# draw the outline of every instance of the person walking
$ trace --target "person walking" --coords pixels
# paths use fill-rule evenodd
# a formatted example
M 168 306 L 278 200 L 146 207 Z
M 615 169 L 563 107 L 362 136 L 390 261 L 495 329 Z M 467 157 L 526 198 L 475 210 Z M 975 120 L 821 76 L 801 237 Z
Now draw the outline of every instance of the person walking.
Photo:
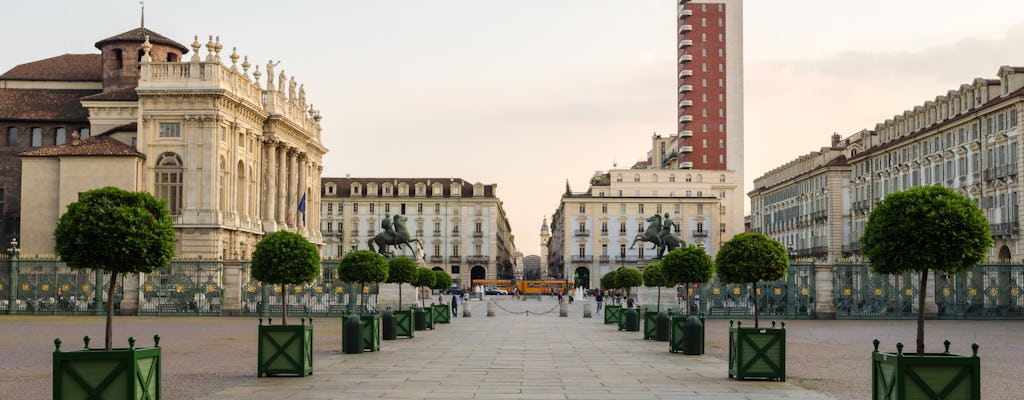
M 458 317 L 458 312 L 459 302 L 460 296 L 457 294 L 453 294 L 451 304 L 452 316 L 454 317 Z
M 602 292 L 598 291 L 595 296 L 596 306 L 596 311 L 598 311 L 599 312 L 602 308 L 603 304 L 603 300 L 604 298 Z

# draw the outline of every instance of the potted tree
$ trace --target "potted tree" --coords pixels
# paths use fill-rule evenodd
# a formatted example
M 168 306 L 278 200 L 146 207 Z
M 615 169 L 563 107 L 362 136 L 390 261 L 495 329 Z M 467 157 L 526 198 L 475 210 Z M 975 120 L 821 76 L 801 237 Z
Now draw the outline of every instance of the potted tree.
M 343 324 L 347 318 L 358 318 L 361 322 L 361 328 L 364 350 L 379 351 L 381 335 L 380 326 L 380 317 L 376 313 L 370 312 L 366 304 L 366 285 L 385 281 L 388 277 L 388 261 L 377 252 L 369 250 L 356 250 L 348 253 L 343 257 L 338 266 L 338 278 L 344 282 L 355 282 L 359 283 L 361 298 L 360 310 L 359 315 L 345 315 L 342 320 Z
M 644 313 L 644 340 L 668 341 L 669 317 L 667 313 L 663 313 L 660 308 L 662 287 L 672 287 L 676 284 L 668 280 L 663 273 L 663 269 L 662 262 L 656 262 L 644 268 L 642 275 L 644 287 L 657 287 L 657 293 L 656 308 L 653 312 L 646 307 Z
M 623 320 L 623 311 L 620 305 L 614 305 L 609 299 L 605 299 L 604 314 L 604 324 L 620 324 Z M 613 291 L 619 288 L 617 280 L 617 270 L 613 270 L 601 276 L 600 281 L 601 289 L 607 291 Z
M 313 364 L 312 356 L 313 334 L 312 319 L 307 326 L 305 318 L 300 325 L 287 325 L 288 307 L 288 285 L 299 285 L 312 282 L 320 276 L 320 256 L 316 247 L 300 234 L 286 231 L 277 231 L 266 236 L 256 245 L 252 256 L 251 269 L 252 277 L 261 282 L 281 285 L 282 304 L 282 324 L 275 327 L 269 319 L 267 325 L 263 325 L 260 318 L 258 342 L 258 376 L 267 376 L 283 374 L 304 376 L 312 374 Z
M 711 280 L 714 268 L 711 259 L 703 248 L 691 245 L 677 248 L 665 255 L 662 261 L 662 273 L 670 283 L 685 285 L 686 303 L 687 313 L 677 317 L 673 317 L 669 337 L 671 352 L 684 352 L 684 354 L 697 355 L 704 353 L 703 317 L 699 314 L 686 316 L 686 314 L 692 314 L 698 309 L 696 296 L 691 284 L 705 283 Z M 684 334 L 688 325 L 692 331 L 699 323 L 700 341 L 695 338 L 687 338 Z
M 739 234 L 723 244 L 718 253 L 716 261 L 718 275 L 721 281 L 727 283 L 748 283 L 752 284 L 755 311 L 754 328 L 743 328 L 739 322 L 734 327 L 730 322 L 729 351 L 729 377 L 737 379 L 742 379 L 754 377 L 785 380 L 785 322 L 780 329 L 772 322 L 772 328 L 760 328 L 759 319 L 757 282 L 776 280 L 785 276 L 788 265 L 788 254 L 781 243 L 763 234 L 747 232 Z
M 617 273 L 615 280 L 620 289 L 625 289 L 626 293 L 625 299 L 627 307 L 623 314 L 623 318 L 619 328 L 623 330 L 632 332 L 639 331 L 639 314 L 635 307 L 635 300 L 632 298 L 631 289 L 641 285 L 643 281 L 641 273 L 638 270 L 630 268 L 620 268 Z
M 433 329 L 433 323 L 428 324 L 428 321 L 432 321 L 432 314 L 426 311 L 425 300 L 430 295 L 424 295 L 424 290 L 433 286 L 436 280 L 436 276 L 431 269 L 423 267 L 417 269 L 413 285 L 420 289 L 421 306 L 414 310 L 414 314 L 415 330 Z
M 453 281 L 451 275 L 442 270 L 434 270 L 432 271 L 435 276 L 434 284 L 432 285 L 432 289 L 439 290 L 442 295 L 440 298 L 443 299 L 443 293 L 450 288 Z M 433 314 L 433 323 L 450 323 L 451 315 L 451 310 L 448 304 L 444 304 L 442 299 L 437 305 L 432 306 Z
M 972 345 L 972 356 L 962 356 L 949 353 L 949 340 L 945 341 L 945 351 L 941 353 L 925 353 L 924 324 L 928 275 L 932 270 L 947 273 L 964 273 L 983 261 L 992 243 L 988 222 L 974 201 L 947 188 L 939 186 L 925 186 L 890 194 L 876 204 L 869 216 L 861 242 L 861 251 L 870 261 L 872 271 L 884 274 L 915 272 L 919 274 L 916 344 L 915 353 L 904 353 L 902 343 L 897 343 L 897 353 L 878 352 L 879 341 L 875 339 L 872 360 L 872 399 L 910 399 L 912 393 L 927 393 L 933 398 L 949 398 L 980 399 L 980 360 L 977 354 L 977 344 Z
M 56 349 L 53 354 L 53 399 L 103 398 L 123 399 L 160 398 L 161 354 L 158 336 L 154 336 L 154 348 L 136 348 L 134 338 L 129 338 L 129 349 L 114 349 L 112 343 L 112 320 L 118 275 L 150 272 L 168 265 L 174 254 L 175 234 L 166 204 L 146 192 L 132 192 L 112 187 L 106 187 L 81 193 L 78 200 L 68 205 L 67 210 L 60 218 L 54 233 L 56 252 L 68 267 L 75 269 L 101 269 L 109 272 L 111 277 L 107 293 L 104 349 L 89 349 L 89 337 L 85 336 L 85 349 L 62 352 L 60 339 L 55 339 Z M 101 301 L 97 293 L 97 302 Z
M 417 269 L 417 264 L 409 257 L 402 256 L 390 259 L 388 265 L 389 269 L 387 283 L 398 283 L 399 293 L 399 298 L 398 310 L 393 312 L 396 332 L 396 336 L 405 336 L 410 338 L 414 337 L 414 317 L 412 308 L 403 309 L 402 294 L 402 286 L 406 283 L 411 283 L 415 280 Z

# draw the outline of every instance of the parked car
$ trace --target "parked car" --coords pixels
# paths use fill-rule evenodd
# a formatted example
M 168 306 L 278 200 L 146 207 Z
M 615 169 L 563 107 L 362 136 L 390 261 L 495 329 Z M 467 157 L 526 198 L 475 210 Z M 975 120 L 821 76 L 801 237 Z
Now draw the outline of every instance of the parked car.
M 467 291 L 464 289 L 456 287 L 449 288 L 448 295 L 456 295 L 461 296 Z
M 483 292 L 487 295 L 507 295 L 508 293 L 505 289 L 493 288 L 486 288 Z

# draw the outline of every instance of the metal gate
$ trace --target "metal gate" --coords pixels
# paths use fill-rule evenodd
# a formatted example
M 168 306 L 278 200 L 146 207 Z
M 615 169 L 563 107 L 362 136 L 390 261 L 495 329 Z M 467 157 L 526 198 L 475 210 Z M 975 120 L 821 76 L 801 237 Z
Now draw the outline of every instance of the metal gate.
M 4 272 L 3 284 L 6 289 L 3 293 L 7 299 L 12 294 L 10 290 L 16 291 L 17 299 L 14 304 L 6 304 L 6 308 L 13 307 L 18 313 L 37 314 L 102 314 L 105 309 L 106 285 L 109 281 L 111 274 L 103 274 L 91 269 L 72 269 L 57 258 L 38 257 L 29 259 L 9 259 Z M 117 300 L 123 296 L 123 285 L 119 281 L 115 291 L 115 306 L 119 304 Z M 13 274 L 11 268 L 16 268 Z
M 342 282 L 336 279 L 339 260 L 323 260 L 321 264 L 321 276 L 309 285 L 287 285 L 287 299 L 289 315 L 306 316 L 339 316 L 355 312 L 359 307 L 359 285 L 349 282 Z M 282 314 L 282 286 L 265 284 L 251 278 L 249 274 L 249 262 L 244 262 L 243 267 L 244 274 L 243 278 L 242 311 L 244 315 L 274 316 Z M 379 285 L 366 285 L 364 296 L 376 296 L 379 292 Z M 366 303 L 372 303 L 368 298 Z
M 172 260 L 170 265 L 144 275 L 140 284 L 139 315 L 159 315 L 163 314 L 182 315 L 202 315 L 219 316 L 223 289 L 223 263 L 218 260 L 207 260 L 198 258 Z
M 917 312 L 918 284 L 921 274 L 917 272 L 900 274 L 882 274 L 871 272 L 869 263 L 845 263 L 835 265 L 833 282 L 835 295 L 833 300 L 836 308 L 836 319 L 916 319 Z
M 999 263 L 980 265 L 963 274 L 950 274 L 936 273 L 935 297 L 940 319 L 1024 319 L 1024 297 L 1021 293 L 1021 284 L 1024 280 L 1024 264 Z
M 794 263 L 789 266 L 787 276 L 777 281 L 759 282 L 756 292 L 759 316 L 770 318 L 813 318 L 815 300 L 814 273 L 814 263 Z M 711 282 L 701 288 L 700 308 L 705 311 L 709 318 L 752 318 L 754 314 L 754 295 L 749 284 L 724 284 L 715 276 Z

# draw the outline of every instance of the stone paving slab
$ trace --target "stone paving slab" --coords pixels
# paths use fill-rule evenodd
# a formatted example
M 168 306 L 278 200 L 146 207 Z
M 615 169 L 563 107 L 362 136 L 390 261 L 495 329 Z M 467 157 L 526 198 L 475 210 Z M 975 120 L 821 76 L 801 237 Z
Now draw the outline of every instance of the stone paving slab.
M 495 317 L 486 317 L 486 301 L 471 301 L 473 318 L 453 318 L 452 324 L 441 324 L 434 330 L 417 332 L 416 338 L 382 341 L 381 352 L 347 355 L 337 350 L 314 359 L 314 374 L 306 377 L 251 377 L 233 387 L 214 394 L 210 398 L 247 400 L 280 399 L 528 399 L 546 400 L 565 399 L 674 399 L 690 397 L 705 399 L 778 399 L 812 400 L 833 398 L 786 382 L 728 380 L 727 366 L 723 361 L 707 356 L 686 356 L 669 352 L 667 342 L 642 341 L 642 332 L 621 332 L 597 318 L 559 317 L 556 312 L 539 315 L 555 306 L 552 300 L 521 302 L 502 296 L 497 299 L 500 306 Z

